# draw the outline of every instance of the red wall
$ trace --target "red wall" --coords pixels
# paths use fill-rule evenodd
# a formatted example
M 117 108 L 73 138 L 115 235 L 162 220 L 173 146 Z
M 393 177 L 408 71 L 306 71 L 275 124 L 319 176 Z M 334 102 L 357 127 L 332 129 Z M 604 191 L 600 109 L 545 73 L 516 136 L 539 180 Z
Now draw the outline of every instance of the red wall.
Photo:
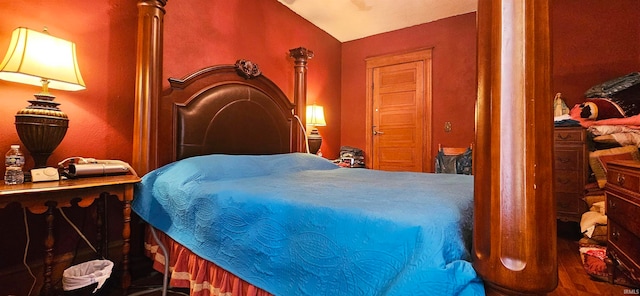
M 476 38 L 475 13 L 470 13 L 425 24 L 344 43 L 342 49 L 342 121 L 341 144 L 364 148 L 366 144 L 365 110 L 366 98 L 365 89 L 366 79 L 366 58 L 376 56 L 425 48 L 432 48 L 432 101 L 433 111 L 431 126 L 433 138 L 433 150 L 435 154 L 438 143 L 448 146 L 467 146 L 474 141 L 474 127 L 476 88 Z M 452 130 L 448 133 L 443 132 L 446 120 L 452 122 Z
M 561 92 L 569 107 L 584 101 L 583 93 L 593 86 L 613 78 L 619 77 L 634 71 L 640 71 L 640 1 L 634 0 L 618 0 L 614 3 L 609 1 L 591 0 L 564 0 L 560 1 L 552 1 L 552 20 L 553 72 L 552 89 L 554 93 Z

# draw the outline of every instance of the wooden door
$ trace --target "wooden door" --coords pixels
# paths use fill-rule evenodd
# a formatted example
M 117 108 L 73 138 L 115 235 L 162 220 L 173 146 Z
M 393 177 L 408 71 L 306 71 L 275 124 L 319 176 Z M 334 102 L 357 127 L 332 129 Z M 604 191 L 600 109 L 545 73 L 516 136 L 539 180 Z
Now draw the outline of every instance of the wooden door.
M 432 171 L 431 150 L 431 137 L 430 124 L 431 120 L 430 79 L 431 68 L 430 49 L 411 53 L 373 58 L 367 60 L 367 100 L 367 145 L 365 153 L 370 156 L 367 160 L 367 167 L 375 169 L 391 171 L 406 171 L 425 172 Z

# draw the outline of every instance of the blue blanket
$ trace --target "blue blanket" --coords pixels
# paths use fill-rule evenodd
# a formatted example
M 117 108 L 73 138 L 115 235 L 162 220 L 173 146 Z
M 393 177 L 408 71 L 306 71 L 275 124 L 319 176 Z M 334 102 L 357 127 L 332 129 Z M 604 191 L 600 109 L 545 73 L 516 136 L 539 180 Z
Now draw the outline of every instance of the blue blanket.
M 390 172 L 362 169 L 339 168 L 328 160 L 308 154 L 294 153 L 290 154 L 252 156 L 213 155 L 194 157 L 172 163 L 146 174 L 137 188 L 132 208 L 143 219 L 195 253 L 259 287 L 276 295 L 484 295 L 484 286 L 469 262 L 473 209 L 473 177 L 468 175 Z

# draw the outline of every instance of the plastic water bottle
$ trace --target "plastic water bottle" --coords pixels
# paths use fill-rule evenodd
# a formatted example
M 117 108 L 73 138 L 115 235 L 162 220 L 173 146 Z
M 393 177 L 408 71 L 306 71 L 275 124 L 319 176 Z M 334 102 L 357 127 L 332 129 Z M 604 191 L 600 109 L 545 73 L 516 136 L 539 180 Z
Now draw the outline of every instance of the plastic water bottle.
M 5 179 L 5 184 L 11 185 L 20 184 L 24 183 L 24 177 L 23 168 L 25 161 L 24 155 L 20 149 L 20 145 L 11 145 L 11 149 L 6 153 L 5 158 L 5 163 L 6 167 L 4 181 Z

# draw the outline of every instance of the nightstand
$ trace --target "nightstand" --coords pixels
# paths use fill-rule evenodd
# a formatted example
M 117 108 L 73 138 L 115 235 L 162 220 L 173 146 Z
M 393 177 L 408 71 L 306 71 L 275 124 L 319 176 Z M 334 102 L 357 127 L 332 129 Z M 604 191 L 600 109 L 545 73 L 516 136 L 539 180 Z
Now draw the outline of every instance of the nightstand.
M 123 204 L 123 226 L 122 235 L 123 239 L 122 256 L 122 267 L 123 271 L 122 280 L 122 287 L 126 290 L 130 284 L 130 277 L 128 263 L 130 232 L 131 210 L 130 206 L 133 199 L 134 185 L 140 181 L 139 177 L 132 175 L 121 175 L 74 179 L 36 183 L 27 183 L 16 185 L 8 185 L 0 184 L 0 209 L 12 203 L 18 203 L 32 213 L 37 214 L 45 214 L 47 232 L 44 242 L 45 247 L 44 262 L 44 282 L 41 295 L 51 295 L 53 291 L 51 279 L 54 252 L 53 248 L 55 240 L 54 235 L 54 217 L 53 213 L 56 208 L 69 207 L 75 204 L 81 207 L 88 207 L 97 199 L 99 203 L 97 225 L 101 226 L 104 221 L 104 206 L 100 207 L 100 202 L 104 205 L 104 198 L 115 195 Z M 99 240 L 104 234 L 98 233 Z M 97 227 L 99 232 L 101 227 Z

